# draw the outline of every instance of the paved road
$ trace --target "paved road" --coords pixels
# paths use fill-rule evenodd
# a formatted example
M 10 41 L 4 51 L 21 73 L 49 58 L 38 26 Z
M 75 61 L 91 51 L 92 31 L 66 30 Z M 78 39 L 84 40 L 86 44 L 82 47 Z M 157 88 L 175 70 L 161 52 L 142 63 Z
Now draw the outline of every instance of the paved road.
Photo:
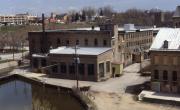
M 112 78 L 105 82 L 101 82 L 96 84 L 92 86 L 92 90 L 104 91 L 109 92 L 119 92 L 124 93 L 127 87 L 130 86 L 144 83 L 145 82 L 150 80 L 150 77 L 143 77 L 139 75 L 141 74 L 137 73 L 139 70 L 139 63 L 138 63 L 131 65 L 125 68 L 123 74 L 124 75 L 118 78 Z

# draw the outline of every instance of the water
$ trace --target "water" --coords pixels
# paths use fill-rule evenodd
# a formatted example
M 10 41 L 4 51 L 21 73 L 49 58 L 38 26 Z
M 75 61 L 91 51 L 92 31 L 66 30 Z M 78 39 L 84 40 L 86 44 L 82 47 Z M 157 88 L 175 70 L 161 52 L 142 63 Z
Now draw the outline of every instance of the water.
M 80 103 L 70 95 L 67 93 L 61 93 L 56 90 L 57 89 L 49 88 L 44 88 L 40 86 L 31 84 L 23 81 L 18 80 L 14 80 L 0 85 L 0 110 L 83 110 L 83 109 Z

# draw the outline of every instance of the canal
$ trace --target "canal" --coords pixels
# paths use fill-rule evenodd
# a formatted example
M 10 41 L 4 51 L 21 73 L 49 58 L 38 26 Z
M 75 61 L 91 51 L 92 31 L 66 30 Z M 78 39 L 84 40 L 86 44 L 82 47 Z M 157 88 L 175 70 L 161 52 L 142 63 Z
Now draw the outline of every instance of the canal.
M 23 81 L 18 79 L 14 79 L 14 80 L 4 82 L 0 84 L 0 110 L 84 110 L 81 104 L 69 93 L 65 92 L 61 92 L 58 90 L 50 87 L 46 87 Z

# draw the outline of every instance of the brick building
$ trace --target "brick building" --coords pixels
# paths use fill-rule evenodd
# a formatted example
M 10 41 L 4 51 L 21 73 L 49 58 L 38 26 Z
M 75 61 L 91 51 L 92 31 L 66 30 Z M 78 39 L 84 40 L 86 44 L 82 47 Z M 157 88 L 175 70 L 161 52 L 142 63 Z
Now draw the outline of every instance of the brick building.
M 121 30 L 119 28 L 118 41 L 118 51 L 121 53 L 120 56 L 122 58 L 122 62 L 124 66 L 137 62 L 141 62 L 140 61 L 148 58 L 148 51 L 152 43 L 154 37 L 154 33 L 153 29 L 136 29 L 133 24 L 128 24 L 130 25 L 123 28 L 125 29 Z
M 151 77 L 152 86 L 152 90 L 159 92 L 167 92 L 180 93 L 180 77 L 179 73 L 180 71 L 179 67 L 180 63 L 180 53 L 179 49 L 180 45 L 180 29 L 164 28 L 165 29 L 161 29 L 157 35 L 150 49 L 151 65 L 152 76 Z
M 92 48 L 100 50 L 106 48 L 112 49 L 111 50 L 112 57 L 109 52 L 109 51 L 102 54 L 110 57 L 105 57 L 102 61 L 98 62 L 98 58 L 100 54 L 94 55 L 97 56 L 93 59 L 96 60 L 97 68 L 100 66 L 99 63 L 104 62 L 103 66 L 105 66 L 105 62 L 110 60 L 111 59 L 110 63 L 111 67 L 111 69 L 109 77 L 117 75 L 121 75 L 119 74 L 122 73 L 123 67 L 129 64 L 140 61 L 138 59 L 138 55 L 141 59 L 138 49 L 142 51 L 148 50 L 150 44 L 151 44 L 153 37 L 153 31 L 152 29 L 142 30 L 138 29 L 138 30 L 133 27 L 126 28 L 129 26 L 129 25 L 122 29 L 117 27 L 117 25 L 110 24 L 106 24 L 104 25 L 100 25 L 100 27 L 84 28 L 79 29 L 63 30 L 56 30 L 41 32 L 29 32 L 29 46 L 30 48 L 31 64 L 33 68 L 34 63 L 36 69 L 41 68 L 45 66 L 49 66 L 51 64 L 47 63 L 47 64 L 42 66 L 38 65 L 38 67 L 34 61 L 34 58 L 45 59 L 40 63 L 38 64 L 44 64 L 44 62 L 52 62 L 50 61 L 56 58 L 52 55 L 51 51 L 60 47 L 65 46 L 71 48 L 75 46 L 76 45 L 78 45 L 80 49 L 83 48 L 81 49 L 93 50 Z M 66 55 L 66 54 L 59 54 L 57 57 L 59 58 L 66 57 Z M 98 81 L 104 78 L 98 78 L 98 76 L 94 79 L 94 80 Z M 88 60 L 88 57 L 92 57 L 87 55 L 82 58 L 87 58 L 87 62 L 92 60 Z M 67 55 L 69 58 L 67 59 L 72 59 L 73 54 L 72 52 L 72 55 Z M 97 69 L 95 73 L 95 76 L 99 74 L 99 70 Z M 81 79 L 84 80 L 92 80 L 91 78 L 87 79 L 88 78 Z M 72 77 L 69 76 L 64 78 L 68 78 L 72 79 Z M 51 74 L 52 72 L 53 71 L 48 72 Z M 87 49 L 90 48 L 92 49 Z M 62 58 L 60 61 L 61 62 Z
M 110 67 L 111 69 L 112 52 L 111 48 L 101 48 L 97 47 L 97 48 L 84 47 L 80 47 L 77 51 L 78 56 L 80 60 L 78 65 L 79 77 L 80 80 L 82 80 L 99 81 L 104 80 L 109 78 L 112 76 Z M 33 68 L 42 67 L 43 71 L 53 76 L 56 76 L 62 78 L 72 79 L 76 79 L 75 60 L 74 62 L 75 57 L 74 50 L 72 47 L 60 47 L 56 49 L 52 49 L 48 55 L 46 56 L 39 55 L 37 54 L 33 54 Z

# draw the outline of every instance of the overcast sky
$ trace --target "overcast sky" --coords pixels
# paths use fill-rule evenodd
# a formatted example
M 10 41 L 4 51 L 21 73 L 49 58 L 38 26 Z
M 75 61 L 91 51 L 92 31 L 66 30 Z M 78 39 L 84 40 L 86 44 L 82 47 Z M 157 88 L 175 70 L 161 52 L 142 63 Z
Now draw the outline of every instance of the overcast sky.
M 11 14 L 20 13 L 29 12 L 33 14 L 39 14 L 43 12 L 46 13 L 55 12 L 62 13 L 69 10 L 74 9 L 78 10 L 82 8 L 87 6 L 91 6 L 96 8 L 109 5 L 113 7 L 114 9 L 115 10 L 120 11 L 124 11 L 130 8 L 148 9 L 155 8 L 161 9 L 164 10 L 175 10 L 176 6 L 179 5 L 180 5 L 180 0 L 0 0 L 0 14 Z

